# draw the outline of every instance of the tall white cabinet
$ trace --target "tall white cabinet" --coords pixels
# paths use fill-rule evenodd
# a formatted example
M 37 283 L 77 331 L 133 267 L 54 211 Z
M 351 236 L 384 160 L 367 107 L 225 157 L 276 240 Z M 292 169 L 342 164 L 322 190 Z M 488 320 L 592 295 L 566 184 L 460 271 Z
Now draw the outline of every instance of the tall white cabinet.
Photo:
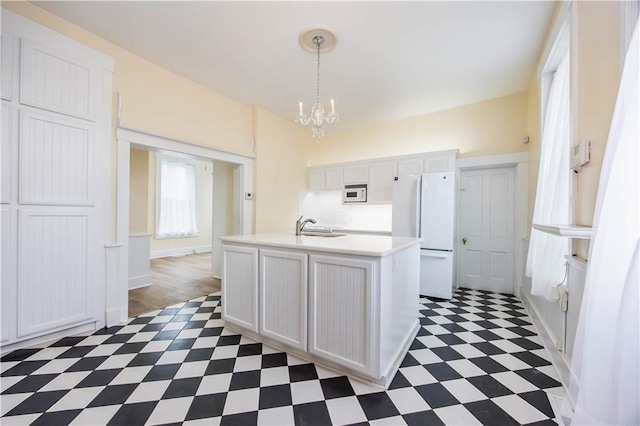
M 2 350 L 24 342 L 83 326 L 94 328 L 104 325 L 105 307 L 105 245 L 109 239 L 110 132 L 112 59 L 11 12 L 2 9 L 2 181 L 0 198 L 2 215 Z

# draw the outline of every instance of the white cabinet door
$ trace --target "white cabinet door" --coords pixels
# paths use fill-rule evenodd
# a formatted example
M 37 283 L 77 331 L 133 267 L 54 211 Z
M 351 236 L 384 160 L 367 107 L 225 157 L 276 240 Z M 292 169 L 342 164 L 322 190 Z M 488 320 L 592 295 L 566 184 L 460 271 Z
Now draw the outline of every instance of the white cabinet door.
M 259 328 L 261 334 L 302 350 L 306 351 L 307 325 L 307 279 L 308 275 L 307 262 L 307 254 L 299 252 L 260 249 L 260 323 Z
M 373 163 L 369 165 L 369 181 L 367 191 L 367 203 L 377 203 L 382 204 L 386 203 L 390 204 L 392 202 L 393 194 L 393 180 L 396 174 L 396 163 L 392 161 L 386 162 Z
M 16 255 L 15 257 L 17 243 L 16 238 L 16 225 L 15 210 L 11 210 L 6 206 L 2 206 L 0 212 L 2 255 L 1 262 L 1 276 L 2 284 L 0 289 L 1 313 L 0 322 L 0 341 L 4 342 L 12 337 L 11 335 L 15 328 L 15 321 L 16 303 L 15 294 L 16 288 L 15 271 Z
M 342 174 L 342 167 L 333 167 L 325 169 L 324 182 L 324 189 L 329 190 L 339 190 L 343 189 Z
M 424 160 L 424 165 L 423 169 L 424 173 L 437 172 L 442 172 L 455 171 L 455 162 L 456 158 L 455 154 L 451 153 L 449 154 L 445 154 L 431 155 L 427 156 Z
M 309 352 L 345 366 L 354 370 L 373 374 L 372 326 L 373 286 L 373 273 L 375 261 L 328 256 L 310 255 L 309 259 L 310 265 L 310 319 Z
M 323 190 L 325 189 L 325 180 L 324 178 L 325 174 L 323 169 L 315 169 L 313 170 L 309 170 L 308 175 L 309 189 L 310 191 Z
M 397 164 L 397 175 L 417 174 L 421 174 L 423 171 L 423 158 L 418 158 L 416 159 L 411 159 L 399 160 Z
M 368 164 L 363 164 L 359 165 L 343 166 L 343 183 L 346 184 L 368 183 Z
M 223 245 L 222 300 L 223 311 L 222 316 L 224 320 L 241 326 L 256 332 L 258 331 L 258 248 Z

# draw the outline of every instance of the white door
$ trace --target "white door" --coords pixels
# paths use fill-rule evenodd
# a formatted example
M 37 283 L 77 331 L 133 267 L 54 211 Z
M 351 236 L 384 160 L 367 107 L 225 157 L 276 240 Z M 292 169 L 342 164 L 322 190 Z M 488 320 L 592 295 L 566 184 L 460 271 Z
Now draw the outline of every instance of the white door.
M 513 245 L 514 225 L 514 205 L 515 201 L 514 186 L 515 179 L 514 168 L 496 168 L 494 169 L 464 170 L 461 174 L 459 219 L 460 218 L 459 264 L 460 276 L 459 283 L 460 287 L 504 293 L 514 293 L 514 249 Z

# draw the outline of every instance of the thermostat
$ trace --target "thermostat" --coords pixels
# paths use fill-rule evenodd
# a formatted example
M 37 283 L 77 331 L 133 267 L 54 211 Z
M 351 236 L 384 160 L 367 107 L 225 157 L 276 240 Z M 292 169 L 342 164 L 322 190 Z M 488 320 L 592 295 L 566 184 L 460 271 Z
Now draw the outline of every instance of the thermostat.
M 570 166 L 572 170 L 576 171 L 586 164 L 590 161 L 590 140 L 583 139 L 571 147 L 571 153 Z

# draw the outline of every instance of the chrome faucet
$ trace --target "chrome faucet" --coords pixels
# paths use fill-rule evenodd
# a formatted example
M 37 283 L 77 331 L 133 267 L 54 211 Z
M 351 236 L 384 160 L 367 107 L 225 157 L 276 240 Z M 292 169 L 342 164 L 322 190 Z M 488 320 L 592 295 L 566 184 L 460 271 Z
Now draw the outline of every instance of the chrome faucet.
M 305 225 L 310 222 L 315 224 L 316 220 L 311 218 L 303 220 L 303 216 L 299 216 L 301 217 L 296 221 L 296 234 L 294 235 L 300 236 L 302 232 Z

